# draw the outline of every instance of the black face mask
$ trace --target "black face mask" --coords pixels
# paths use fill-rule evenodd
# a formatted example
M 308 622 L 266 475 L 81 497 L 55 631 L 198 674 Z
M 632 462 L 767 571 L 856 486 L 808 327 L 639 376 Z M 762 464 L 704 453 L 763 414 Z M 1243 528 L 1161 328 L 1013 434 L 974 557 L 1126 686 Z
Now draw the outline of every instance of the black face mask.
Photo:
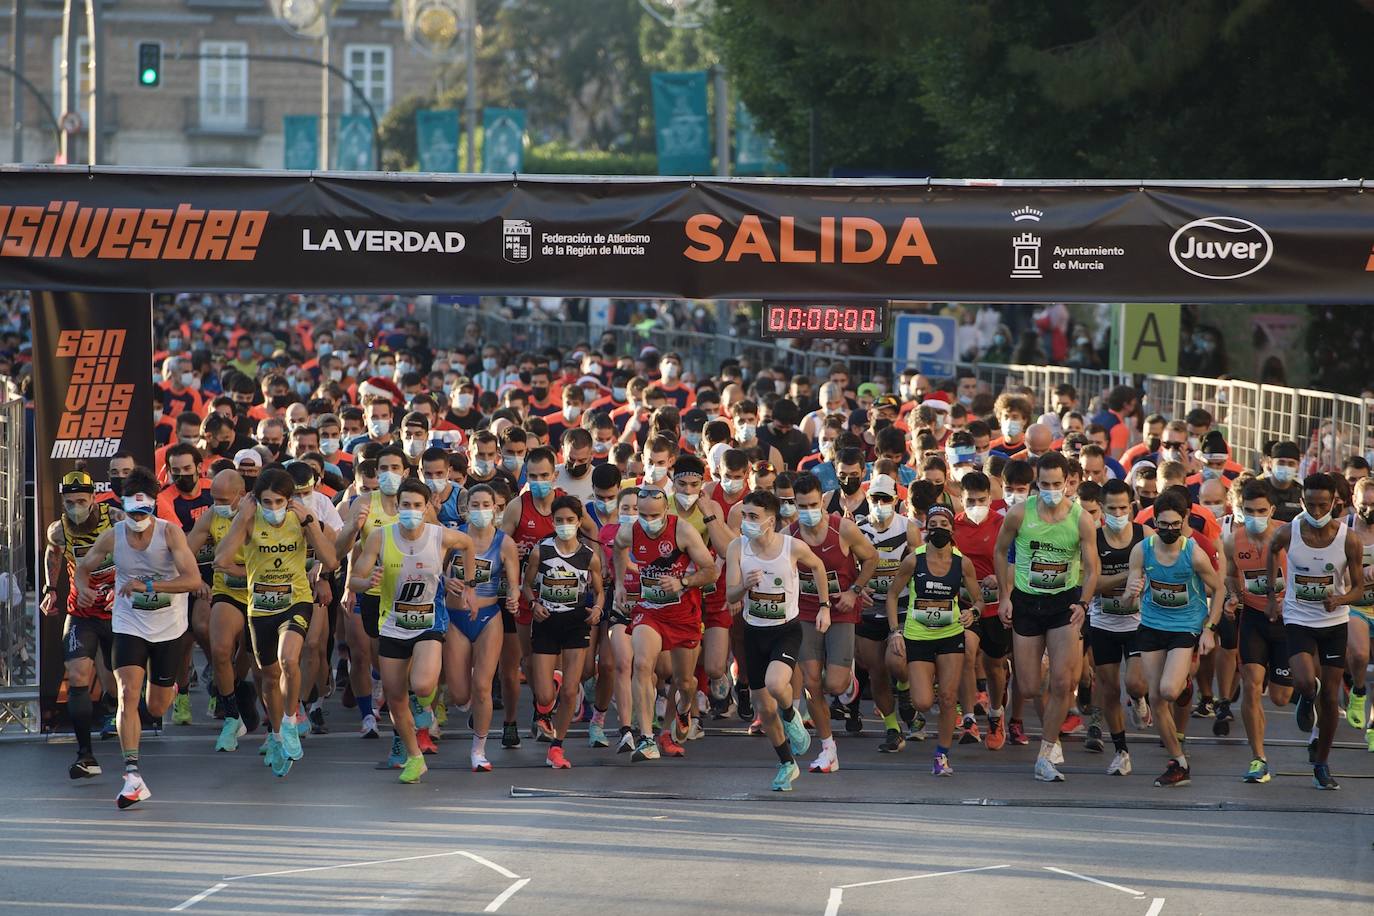
M 233 451 L 233 440 L 217 443 L 213 449 L 214 453 L 222 457 L 228 457 Z
M 543 401 L 547 397 L 549 390 L 547 387 L 531 387 L 531 397 L 535 400 Z
M 1361 507 L 1357 512 L 1360 519 L 1368 525 L 1374 525 L 1374 507 L 1365 508 Z
M 173 482 L 178 489 L 185 493 L 190 493 L 195 489 L 197 477 L 193 474 L 178 474 L 172 476 Z
M 568 474 L 574 478 L 580 478 L 585 476 L 590 466 L 590 463 L 570 463 L 564 466 Z
M 862 479 L 857 477 L 852 478 L 841 478 L 839 482 L 840 489 L 847 495 L 853 495 L 858 492 L 862 484 Z
M 278 443 L 263 443 L 274 456 L 279 457 L 281 456 L 285 448 L 285 442 L 280 442 Z
M 121 498 L 124 484 L 124 478 L 110 478 L 110 489 L 113 495 Z
M 1157 534 L 1161 542 L 1168 545 L 1172 545 L 1178 541 L 1182 535 L 1182 530 L 1157 530 Z
M 926 540 L 932 546 L 938 549 L 943 549 L 949 546 L 952 541 L 952 532 L 946 529 L 940 528 L 928 529 L 926 533 Z
M 531 381 L 531 373 L 527 371 L 522 371 L 518 373 L 518 377 L 521 383 L 528 386 Z
M 1162 441 L 1159 436 L 1150 436 L 1147 440 L 1147 446 L 1151 452 L 1158 452 L 1160 448 Z

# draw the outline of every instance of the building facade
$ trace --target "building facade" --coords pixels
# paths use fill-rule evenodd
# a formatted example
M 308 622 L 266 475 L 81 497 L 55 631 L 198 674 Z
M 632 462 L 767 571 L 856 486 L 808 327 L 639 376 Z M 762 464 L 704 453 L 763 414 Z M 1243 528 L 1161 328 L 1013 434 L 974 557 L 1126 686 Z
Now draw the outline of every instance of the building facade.
M 105 0 L 102 7 L 103 101 L 97 122 L 102 136 L 101 164 L 152 167 L 283 168 L 283 117 L 320 114 L 322 102 L 321 69 L 294 61 L 321 61 L 323 42 L 294 37 L 273 17 L 267 0 Z M 441 68 L 407 43 L 392 0 L 342 0 L 330 22 L 330 62 L 357 83 L 381 119 L 392 104 L 412 93 L 432 91 Z M 57 148 L 54 123 L 68 108 L 61 98 L 61 0 L 25 0 L 22 71 L 34 90 L 23 89 L 22 116 L 23 162 L 53 163 Z M 79 115 L 84 127 L 70 140 L 69 162 L 89 162 L 84 123 L 91 83 L 83 1 L 77 0 L 72 17 L 78 32 Z M 331 138 L 336 137 L 340 114 L 366 114 L 366 109 L 343 79 L 329 78 Z M 0 158 L 12 160 L 13 117 L 10 75 L 0 72 Z M 159 42 L 163 53 L 159 86 L 140 86 L 138 48 L 145 42 Z M 9 66 L 14 29 L 9 4 L 0 13 L 4 65 Z M 258 54 L 290 58 L 286 61 L 243 59 Z

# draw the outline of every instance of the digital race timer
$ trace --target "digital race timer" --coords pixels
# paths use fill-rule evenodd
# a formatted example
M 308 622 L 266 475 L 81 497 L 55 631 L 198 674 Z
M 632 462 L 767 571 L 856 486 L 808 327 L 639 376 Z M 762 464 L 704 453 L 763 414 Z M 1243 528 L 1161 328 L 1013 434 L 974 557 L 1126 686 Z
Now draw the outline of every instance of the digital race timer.
M 885 340 L 889 331 L 889 302 L 881 300 L 841 301 L 812 302 L 790 301 L 765 301 L 763 305 L 762 334 L 763 338 L 792 338 L 815 337 L 872 340 Z

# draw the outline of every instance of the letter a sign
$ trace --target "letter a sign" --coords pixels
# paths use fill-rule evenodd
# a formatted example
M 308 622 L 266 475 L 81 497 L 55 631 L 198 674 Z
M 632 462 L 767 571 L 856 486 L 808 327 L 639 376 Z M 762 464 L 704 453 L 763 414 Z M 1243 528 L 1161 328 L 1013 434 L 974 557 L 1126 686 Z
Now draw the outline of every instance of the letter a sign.
M 1181 318 L 1181 306 L 1177 304 L 1127 304 L 1122 306 L 1120 345 L 1120 369 L 1125 372 L 1148 374 L 1176 374 L 1178 370 Z

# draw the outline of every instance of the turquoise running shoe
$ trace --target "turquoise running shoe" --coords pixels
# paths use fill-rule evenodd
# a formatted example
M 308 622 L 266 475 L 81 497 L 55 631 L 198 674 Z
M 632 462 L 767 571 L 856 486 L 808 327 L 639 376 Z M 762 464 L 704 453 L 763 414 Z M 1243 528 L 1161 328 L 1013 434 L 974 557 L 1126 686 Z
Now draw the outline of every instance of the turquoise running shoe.
M 800 714 L 794 714 L 792 721 L 783 720 L 784 731 L 789 740 L 792 751 L 794 755 L 806 754 L 811 744 L 811 737 L 805 728 Z
M 239 718 L 226 717 L 223 723 L 222 728 L 215 745 L 215 751 L 220 752 L 232 752 L 238 749 L 238 739 L 247 733 L 246 727 Z
M 269 733 L 268 737 L 261 747 L 260 752 L 264 757 L 264 765 L 270 768 L 275 768 L 277 758 L 280 756 L 280 745 L 275 735 Z
M 280 742 L 283 755 L 293 761 L 301 759 L 303 754 L 300 737 L 292 717 L 284 716 L 281 723 Z
M 388 767 L 398 769 L 404 767 L 408 758 L 402 739 L 398 736 L 394 736 L 388 760 Z
M 780 763 L 771 787 L 773 791 L 788 792 L 792 791 L 792 782 L 799 778 L 800 770 L 795 761 L 791 761 L 784 763 Z
M 609 745 L 603 726 L 595 722 L 591 722 L 588 727 L 588 745 L 592 748 L 607 748 Z

